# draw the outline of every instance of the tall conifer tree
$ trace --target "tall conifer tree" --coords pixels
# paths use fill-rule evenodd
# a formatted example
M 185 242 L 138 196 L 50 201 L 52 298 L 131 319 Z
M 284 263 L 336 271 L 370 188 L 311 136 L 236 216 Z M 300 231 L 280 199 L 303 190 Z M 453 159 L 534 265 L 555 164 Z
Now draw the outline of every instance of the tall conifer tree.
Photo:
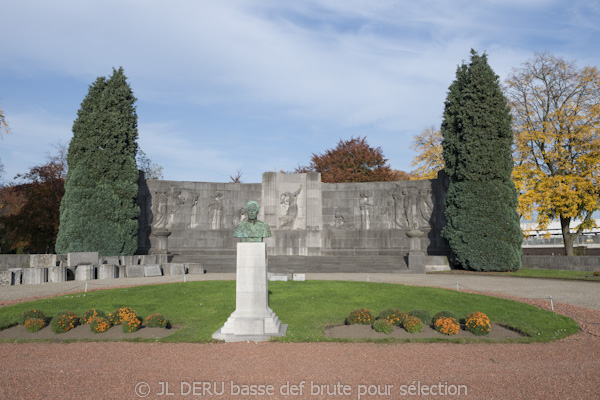
M 472 49 L 470 64 L 458 67 L 455 81 L 451 84 L 445 104 L 444 118 L 441 129 L 443 137 L 443 155 L 449 182 L 445 213 L 447 220 L 443 233 L 452 251 L 452 263 L 467 269 L 489 271 L 518 270 L 522 263 L 522 235 L 517 207 L 517 193 L 511 177 L 513 165 L 512 154 L 513 136 L 509 108 L 500 88 L 498 77 L 488 64 L 486 54 L 480 56 Z
M 138 188 L 138 172 L 135 159 L 137 148 L 137 116 L 134 104 L 136 100 L 123 72 L 122 68 L 115 70 L 110 78 L 100 77 L 90 86 L 89 91 L 82 103 L 73 127 L 73 135 L 67 155 L 68 171 L 65 184 L 65 194 L 62 200 L 60 210 L 60 224 L 56 247 L 57 252 L 62 253 L 81 251 L 97 251 L 102 255 L 133 255 L 137 249 L 137 236 L 139 208 L 136 204 Z

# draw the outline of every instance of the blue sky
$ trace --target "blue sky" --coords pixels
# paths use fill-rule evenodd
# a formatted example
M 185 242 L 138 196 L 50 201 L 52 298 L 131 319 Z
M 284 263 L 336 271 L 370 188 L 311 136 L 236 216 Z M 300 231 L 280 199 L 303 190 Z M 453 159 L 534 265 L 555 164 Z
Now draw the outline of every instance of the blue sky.
M 263 171 L 291 170 L 299 164 L 308 164 L 313 153 L 320 153 L 353 136 L 366 136 L 370 146 L 380 146 L 393 169 L 409 170 L 414 153 L 410 148 L 413 136 L 429 126 L 439 127 L 447 90 L 461 61 L 469 59 L 470 48 L 487 53 L 491 66 L 502 79 L 540 50 L 575 61 L 580 66 L 600 66 L 600 4 L 591 0 L 389 1 L 266 0 L 192 1 L 117 0 L 61 1 L 0 0 L 2 44 L 0 48 L 0 104 L 12 129 L 0 142 L 0 156 L 5 167 L 5 181 L 45 161 L 46 152 L 54 152 L 53 143 L 70 141 L 72 123 L 90 84 L 99 76 L 110 76 L 113 67 L 123 67 L 138 101 L 139 145 L 153 161 L 163 165 L 165 179 L 226 183 L 237 170 L 243 171 L 242 182 L 260 182 Z

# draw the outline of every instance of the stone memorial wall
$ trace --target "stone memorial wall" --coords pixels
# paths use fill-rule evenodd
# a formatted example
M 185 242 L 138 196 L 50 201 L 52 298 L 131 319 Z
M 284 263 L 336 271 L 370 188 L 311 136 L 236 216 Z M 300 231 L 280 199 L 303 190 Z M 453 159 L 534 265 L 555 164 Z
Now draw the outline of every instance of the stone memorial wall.
M 158 254 L 162 251 L 161 238 L 168 237 L 168 252 L 176 255 L 211 254 L 234 255 L 237 239 L 232 238 L 234 227 L 245 218 L 245 204 L 250 200 L 256 200 L 261 207 L 259 217 L 271 227 L 272 237 L 265 239 L 269 255 L 336 256 L 362 255 L 367 256 L 405 256 L 409 249 L 409 240 L 406 233 L 412 230 L 424 231 L 421 246 L 430 255 L 447 255 L 448 249 L 440 233 L 444 223 L 444 201 L 447 185 L 443 176 L 430 180 L 362 183 L 321 183 L 320 173 L 290 174 L 268 172 L 263 174 L 262 183 L 249 184 L 237 183 L 210 183 L 149 180 L 142 182 L 138 201 L 142 211 L 140 219 L 139 250 L 141 254 Z

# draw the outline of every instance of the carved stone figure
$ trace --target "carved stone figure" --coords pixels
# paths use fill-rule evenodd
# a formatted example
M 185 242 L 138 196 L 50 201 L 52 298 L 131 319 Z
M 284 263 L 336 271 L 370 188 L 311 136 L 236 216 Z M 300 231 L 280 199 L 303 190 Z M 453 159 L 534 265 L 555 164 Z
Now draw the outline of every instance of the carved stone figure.
M 405 190 L 397 191 L 392 194 L 393 199 L 395 208 L 394 213 L 395 226 L 400 229 L 406 229 L 408 226 L 408 222 L 406 216 L 405 206 L 406 198 Z
M 198 209 L 199 195 L 195 194 L 194 193 L 192 200 L 192 204 L 190 222 L 190 228 L 195 228 L 200 225 L 199 220 Z
M 361 201 L 360 199 L 361 221 L 361 227 L 366 230 L 370 229 L 372 215 L 374 206 L 372 202 L 369 198 L 367 193 L 362 192 L 364 193 L 360 193 Z
M 287 192 L 282 193 L 280 197 L 280 203 L 281 207 L 285 210 L 285 215 L 280 218 L 281 224 L 279 229 L 292 229 L 297 216 L 298 212 L 297 198 L 300 193 L 302 189 L 302 184 L 299 189 L 293 193 Z
M 419 208 L 420 226 L 418 227 L 426 227 L 430 224 L 430 220 L 432 215 L 434 207 L 432 189 L 419 189 L 417 199 Z
M 245 220 L 247 220 L 247 215 L 246 210 L 245 208 L 241 208 L 233 212 L 232 224 L 234 228 L 241 222 Z
M 217 230 L 221 229 L 222 211 L 223 210 L 222 201 L 223 193 L 221 192 L 215 191 L 215 195 L 209 203 L 208 208 L 210 219 L 210 228 L 213 230 Z
M 271 235 L 270 227 L 264 222 L 257 219 L 258 214 L 260 207 L 256 201 L 249 201 L 246 205 L 246 211 L 248 218 L 246 221 L 242 221 L 236 226 L 233 237 L 241 238 L 243 242 L 262 242 L 264 237 L 270 237 Z
M 166 190 L 159 189 L 152 192 L 151 197 L 152 223 L 152 229 L 157 230 L 166 229 L 167 221 L 167 205 L 168 195 Z
M 381 211 L 381 215 L 385 216 L 385 220 L 387 225 L 387 229 L 394 229 L 395 225 L 395 206 L 394 201 L 393 199 L 389 199 L 386 206 Z
M 404 206 L 409 228 L 412 229 L 419 229 L 419 217 L 417 207 L 417 197 L 415 188 L 411 188 L 409 189 L 405 189 L 402 191 L 404 196 Z

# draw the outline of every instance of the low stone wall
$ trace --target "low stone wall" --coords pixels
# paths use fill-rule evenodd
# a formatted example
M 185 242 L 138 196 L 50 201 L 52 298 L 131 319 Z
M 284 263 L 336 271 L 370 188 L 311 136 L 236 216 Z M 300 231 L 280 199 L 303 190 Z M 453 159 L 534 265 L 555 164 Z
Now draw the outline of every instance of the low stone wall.
M 596 256 L 523 256 L 523 268 L 561 270 L 584 271 L 589 271 L 591 272 L 600 270 L 600 257 Z
M 0 254 L 0 271 L 6 271 L 11 268 L 18 268 L 29 267 L 30 261 L 30 254 Z

